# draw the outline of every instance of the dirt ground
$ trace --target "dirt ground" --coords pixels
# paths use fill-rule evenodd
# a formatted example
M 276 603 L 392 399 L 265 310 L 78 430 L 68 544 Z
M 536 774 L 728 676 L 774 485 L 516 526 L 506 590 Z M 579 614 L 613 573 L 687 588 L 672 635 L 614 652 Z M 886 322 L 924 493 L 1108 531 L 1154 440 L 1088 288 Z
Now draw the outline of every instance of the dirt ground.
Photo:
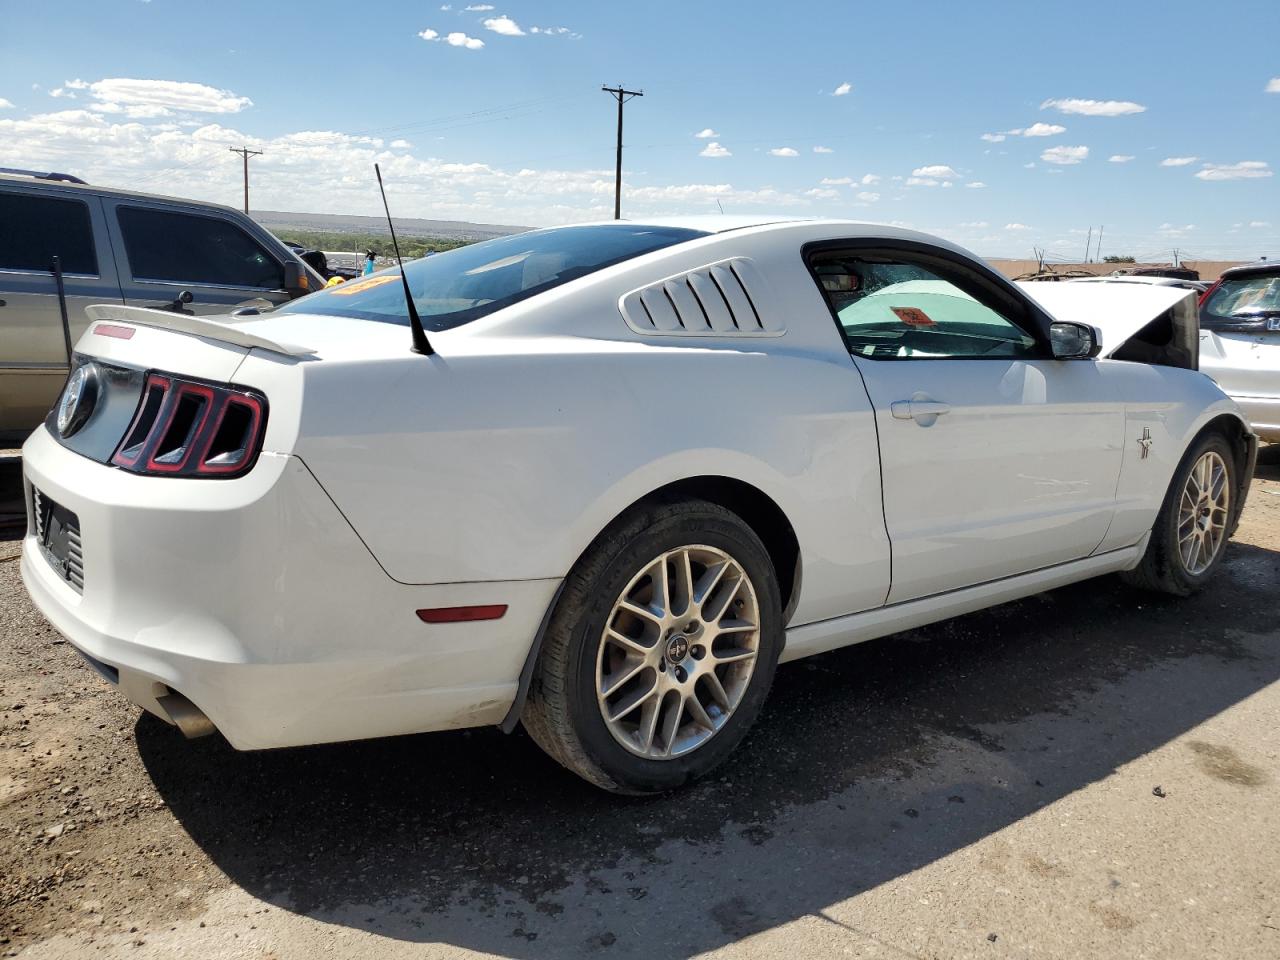
M 525 735 L 482 730 L 253 754 L 237 753 L 218 737 L 192 742 L 120 699 L 35 612 L 20 585 L 16 528 L 0 537 L 0 954 L 28 957 L 581 957 L 1047 957 L 1280 958 L 1280 494 L 1280 469 L 1266 467 L 1255 480 L 1243 523 L 1213 586 L 1187 601 L 1137 594 L 1108 577 L 782 668 L 758 728 L 718 776 L 672 797 L 627 801 L 597 792 L 548 761 Z M 13 490 L 19 463 L 0 457 L 0 490 Z

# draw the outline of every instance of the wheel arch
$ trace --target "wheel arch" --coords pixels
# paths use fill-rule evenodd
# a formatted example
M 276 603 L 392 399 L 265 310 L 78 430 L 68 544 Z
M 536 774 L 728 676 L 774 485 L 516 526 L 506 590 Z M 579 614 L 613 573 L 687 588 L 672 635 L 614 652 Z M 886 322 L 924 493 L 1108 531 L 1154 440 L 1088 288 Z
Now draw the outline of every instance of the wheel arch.
M 1240 519 L 1255 467 L 1258 445 L 1258 439 L 1247 422 L 1236 413 L 1220 413 L 1210 419 L 1198 429 L 1187 446 L 1189 448 L 1202 437 L 1212 432 L 1222 434 L 1234 452 L 1237 479 L 1236 496 L 1232 498 L 1234 506 L 1227 536 L 1233 535 Z
M 655 502 L 698 499 L 717 504 L 735 513 L 762 541 L 778 576 L 785 626 L 796 607 L 801 591 L 802 563 L 798 537 L 786 514 L 774 499 L 757 487 L 743 480 L 719 475 L 700 475 L 669 482 L 634 500 L 602 526 L 597 535 L 639 507 Z M 499 728 L 508 733 L 514 730 L 522 711 L 550 617 L 560 599 L 563 583 L 553 596 L 521 670 L 516 696 Z M 578 560 L 591 547 L 588 543 L 579 554 Z

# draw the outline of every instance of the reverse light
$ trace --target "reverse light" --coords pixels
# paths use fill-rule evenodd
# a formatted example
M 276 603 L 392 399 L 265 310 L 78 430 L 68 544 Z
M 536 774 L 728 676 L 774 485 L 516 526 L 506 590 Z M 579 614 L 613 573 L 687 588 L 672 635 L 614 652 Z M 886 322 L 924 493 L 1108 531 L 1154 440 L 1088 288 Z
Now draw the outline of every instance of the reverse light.
M 110 461 L 116 466 L 139 474 L 205 478 L 230 478 L 242 475 L 252 467 L 260 451 L 266 420 L 266 400 L 261 394 L 248 389 L 195 381 L 152 371 L 147 377 L 134 419 Z

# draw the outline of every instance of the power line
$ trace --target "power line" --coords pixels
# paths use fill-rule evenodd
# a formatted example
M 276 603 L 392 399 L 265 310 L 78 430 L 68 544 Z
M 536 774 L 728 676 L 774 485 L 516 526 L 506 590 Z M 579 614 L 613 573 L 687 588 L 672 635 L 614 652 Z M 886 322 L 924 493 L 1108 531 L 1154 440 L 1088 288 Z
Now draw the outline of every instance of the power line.
M 244 211 L 247 216 L 249 212 L 249 182 L 248 161 L 250 156 L 258 155 L 262 155 L 264 151 L 256 150 L 251 150 L 245 146 L 239 148 L 229 147 L 230 152 L 236 153 L 241 155 L 243 159 L 244 206 Z
M 623 104 L 633 98 L 643 96 L 643 91 L 630 91 L 625 89 L 620 85 L 614 89 L 602 85 L 602 91 L 609 93 L 616 99 L 618 108 L 617 121 L 616 169 L 615 174 L 615 201 L 614 220 L 620 220 L 620 201 L 622 177 L 623 126 Z

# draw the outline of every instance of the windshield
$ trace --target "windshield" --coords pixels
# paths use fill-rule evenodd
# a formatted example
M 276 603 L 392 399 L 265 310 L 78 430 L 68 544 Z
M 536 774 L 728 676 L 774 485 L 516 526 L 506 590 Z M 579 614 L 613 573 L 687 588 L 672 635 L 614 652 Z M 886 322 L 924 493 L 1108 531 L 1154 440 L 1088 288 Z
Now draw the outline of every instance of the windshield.
M 640 255 L 709 234 L 688 229 L 619 224 L 545 229 L 483 242 L 406 263 L 404 269 L 416 307 L 425 329 L 432 332 L 456 327 L 593 272 Z M 293 302 L 275 312 L 332 315 L 405 325 L 409 324 L 399 271 L 394 268 L 329 288 Z
M 1207 329 L 1225 330 L 1280 329 L 1280 275 L 1256 274 L 1223 279 L 1207 298 L 1201 309 L 1201 325 Z

